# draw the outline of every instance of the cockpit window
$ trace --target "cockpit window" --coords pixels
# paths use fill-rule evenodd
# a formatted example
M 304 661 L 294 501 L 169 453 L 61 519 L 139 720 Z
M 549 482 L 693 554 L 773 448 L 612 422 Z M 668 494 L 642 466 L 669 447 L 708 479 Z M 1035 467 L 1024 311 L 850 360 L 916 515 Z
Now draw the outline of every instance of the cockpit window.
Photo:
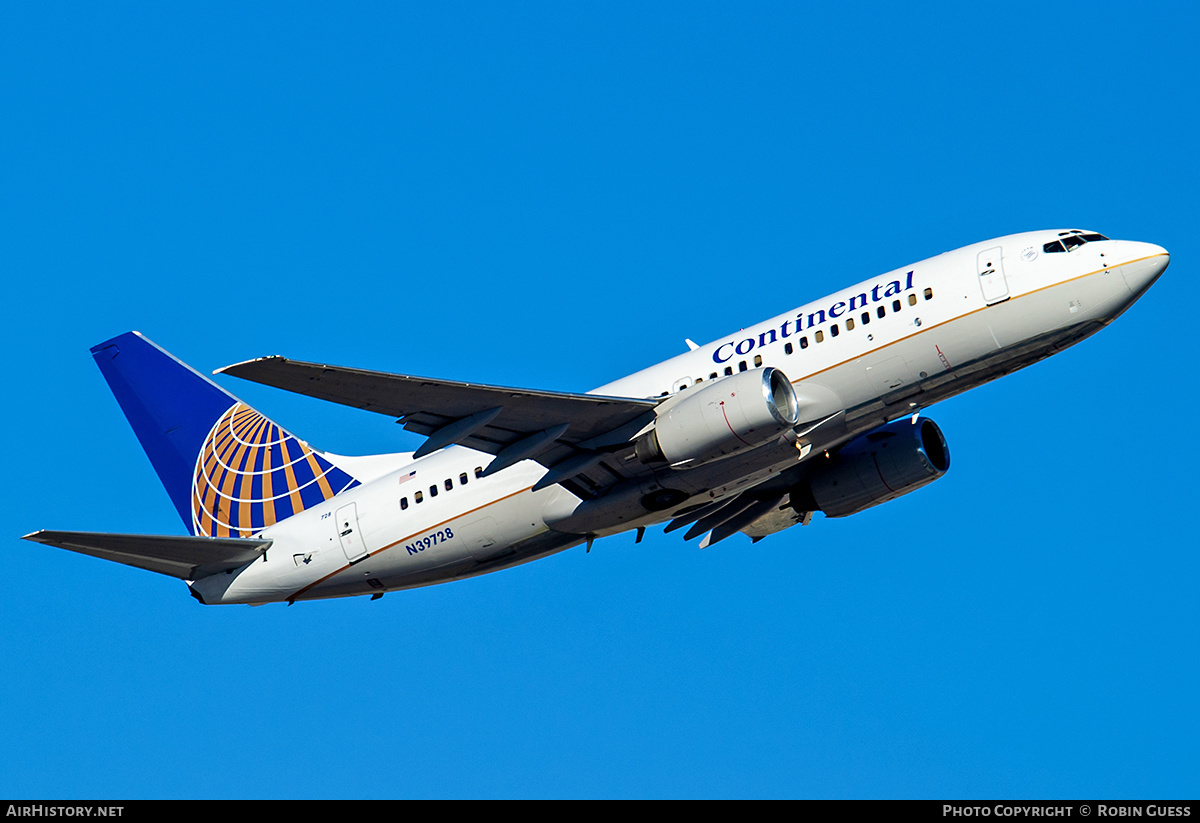
M 1095 233 L 1084 234 L 1077 231 L 1059 233 L 1064 238 L 1044 244 L 1043 251 L 1047 253 L 1066 252 L 1087 242 L 1105 241 L 1109 239 L 1103 235 Z

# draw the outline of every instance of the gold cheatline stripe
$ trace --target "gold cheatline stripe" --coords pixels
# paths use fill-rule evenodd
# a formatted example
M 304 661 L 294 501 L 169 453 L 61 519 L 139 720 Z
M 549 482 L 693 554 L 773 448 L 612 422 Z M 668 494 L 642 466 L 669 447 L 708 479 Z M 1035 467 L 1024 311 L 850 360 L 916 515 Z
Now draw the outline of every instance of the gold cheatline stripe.
M 368 553 L 365 557 L 352 564 L 348 563 L 335 571 L 324 576 L 293 593 L 287 600 L 293 600 L 314 587 L 339 574 L 368 558 L 374 556 L 390 549 L 425 532 L 433 530 L 453 521 L 528 491 L 532 490 L 532 485 L 494 500 L 477 507 L 457 514 L 445 520 L 411 534 L 381 548 Z
M 799 383 L 856 360 L 866 355 L 880 351 L 897 343 L 908 340 L 952 322 L 962 319 L 978 312 L 993 308 L 1003 302 L 1012 302 L 1039 292 L 1059 286 L 1106 271 L 1114 272 L 1122 266 L 1161 256 L 1162 253 L 1132 260 L 1107 268 L 1096 270 L 1033 290 L 1019 295 L 1013 296 L 1005 300 L 970 311 L 877 347 L 855 355 L 847 359 L 789 382 L 794 384 Z

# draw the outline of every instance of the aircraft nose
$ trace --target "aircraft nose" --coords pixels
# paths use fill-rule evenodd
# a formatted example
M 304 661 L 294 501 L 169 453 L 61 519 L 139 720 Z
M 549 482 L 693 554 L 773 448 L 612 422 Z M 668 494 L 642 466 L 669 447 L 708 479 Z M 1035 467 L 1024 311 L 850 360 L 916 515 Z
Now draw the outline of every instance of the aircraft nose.
M 1128 262 L 1121 264 L 1122 273 L 1128 287 L 1135 297 L 1140 297 L 1164 272 L 1170 261 L 1170 254 L 1163 247 L 1150 243 L 1126 241 L 1125 256 Z

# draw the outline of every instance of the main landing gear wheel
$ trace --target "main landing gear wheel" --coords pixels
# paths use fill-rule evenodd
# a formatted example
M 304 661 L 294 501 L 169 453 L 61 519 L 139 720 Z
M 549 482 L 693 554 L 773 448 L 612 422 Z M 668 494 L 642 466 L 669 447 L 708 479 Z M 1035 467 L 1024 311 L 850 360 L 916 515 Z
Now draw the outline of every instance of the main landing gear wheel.
M 672 489 L 661 489 L 641 497 L 640 504 L 649 511 L 662 511 L 674 507 L 687 499 L 688 495 L 684 492 Z

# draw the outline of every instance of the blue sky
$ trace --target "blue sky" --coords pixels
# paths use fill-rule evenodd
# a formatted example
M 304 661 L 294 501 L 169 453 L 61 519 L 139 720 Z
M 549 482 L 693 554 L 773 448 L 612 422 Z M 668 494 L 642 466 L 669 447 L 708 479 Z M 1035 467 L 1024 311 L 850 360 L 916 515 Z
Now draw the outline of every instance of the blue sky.
M 1185 4 L 867 5 L 547 3 L 167 4 L 10 4 L 0 27 L 0 242 L 7 268 L 8 379 L 3 383 L 17 476 L 5 479 L 6 565 L 0 584 L 0 797 L 1196 797 L 1200 681 L 1192 328 L 1197 213 L 1196 12 Z M 200 607 L 178 581 L 17 540 L 38 527 L 179 534 L 183 528 L 87 352 L 89 345 L 135 328 L 203 371 L 264 354 L 531 388 L 586 390 L 756 321 L 894 267 L 993 236 L 1047 227 L 1079 227 L 1167 246 L 1174 262 L 1161 281 L 1113 327 L 1064 354 L 929 410 L 950 441 L 952 471 L 927 489 L 845 520 L 815 520 L 754 545 L 738 537 L 706 550 L 654 529 L 640 546 L 624 535 L 494 576 L 383 597 L 272 607 Z M 351 454 L 413 449 L 420 442 L 387 419 L 224 378 L 221 384 L 322 449 Z

